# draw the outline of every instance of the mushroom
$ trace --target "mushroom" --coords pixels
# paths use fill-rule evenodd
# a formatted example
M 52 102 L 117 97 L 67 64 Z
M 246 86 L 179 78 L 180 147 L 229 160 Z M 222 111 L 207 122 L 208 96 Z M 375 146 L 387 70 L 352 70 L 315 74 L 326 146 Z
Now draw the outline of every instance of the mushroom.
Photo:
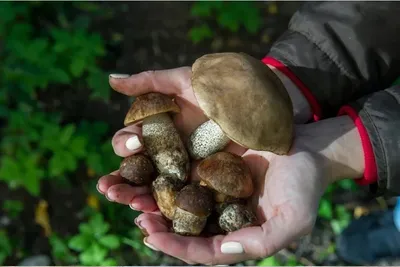
M 249 168 L 242 157 L 229 152 L 218 152 L 202 160 L 197 167 L 196 171 L 201 180 L 200 185 L 205 186 L 213 190 L 215 194 L 214 195 L 215 201 L 218 203 L 226 202 L 231 200 L 250 197 L 254 191 L 251 173 Z
M 173 220 L 176 209 L 176 205 L 175 200 L 178 193 L 184 186 L 183 182 L 174 178 L 169 175 L 165 174 L 161 174 L 152 182 L 152 188 L 153 196 L 156 202 L 158 207 L 163 215 L 169 220 Z
M 196 236 L 200 234 L 203 230 L 206 225 L 208 216 L 212 213 L 213 207 L 213 199 L 212 192 L 208 189 L 199 185 L 194 183 L 185 186 L 176 196 L 176 209 L 173 221 L 173 228 L 174 232 L 183 235 L 191 235 Z
M 200 107 L 209 120 L 194 130 L 187 143 L 188 151 L 193 159 L 205 158 L 210 155 L 223 149 L 231 140 L 247 148 L 255 150 L 269 151 L 279 155 L 286 154 L 290 149 L 293 137 L 293 119 L 292 102 L 283 84 L 272 70 L 259 60 L 243 53 L 216 53 L 202 56 L 195 61 L 192 67 L 192 75 L 191 82 L 195 96 Z
M 237 230 L 254 225 L 256 221 L 256 217 L 252 211 L 246 206 L 242 204 L 234 203 L 228 205 L 222 212 L 219 218 L 219 225 L 224 231 L 229 232 L 237 231 Z
M 130 182 L 137 185 L 143 185 L 151 183 L 155 174 L 155 170 L 151 161 L 148 157 L 142 154 L 132 155 L 124 158 L 120 165 L 119 171 L 121 176 Z
M 180 109 L 174 101 L 166 95 L 159 93 L 148 93 L 137 97 L 126 115 L 124 122 L 125 126 L 127 126 L 142 120 L 142 132 L 144 144 L 149 155 L 155 163 L 159 173 L 169 174 L 180 180 L 185 181 L 187 178 L 189 170 L 189 157 L 184 144 L 168 113 L 179 113 Z

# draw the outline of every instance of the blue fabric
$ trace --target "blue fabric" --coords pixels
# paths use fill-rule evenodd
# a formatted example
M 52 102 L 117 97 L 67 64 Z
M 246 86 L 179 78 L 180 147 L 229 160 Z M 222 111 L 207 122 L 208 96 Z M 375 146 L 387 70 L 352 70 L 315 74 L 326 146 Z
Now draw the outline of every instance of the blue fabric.
M 397 200 L 396 206 L 395 206 L 393 215 L 394 219 L 394 222 L 396 226 L 396 227 L 400 232 L 400 197 L 398 197 Z

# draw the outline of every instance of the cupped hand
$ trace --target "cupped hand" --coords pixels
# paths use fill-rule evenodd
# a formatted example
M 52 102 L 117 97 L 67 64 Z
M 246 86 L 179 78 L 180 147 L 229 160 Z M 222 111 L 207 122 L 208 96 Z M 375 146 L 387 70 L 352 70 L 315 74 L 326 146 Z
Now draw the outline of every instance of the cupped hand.
M 191 67 L 183 67 L 173 69 L 156 71 L 148 71 L 132 75 L 110 75 L 109 82 L 112 88 L 116 91 L 129 96 L 137 96 L 151 92 L 157 92 L 172 96 L 180 108 L 181 112 L 173 116 L 173 121 L 185 143 L 191 133 L 201 124 L 208 120 L 199 107 L 191 86 Z M 97 185 L 97 190 L 111 201 L 128 205 L 133 209 L 145 212 L 150 212 L 157 211 L 157 206 L 151 194 L 151 189 L 147 186 L 130 186 L 119 174 L 117 170 L 100 178 Z M 142 132 L 140 122 L 117 131 L 112 140 L 112 144 L 115 154 L 122 157 L 126 157 L 140 152 L 144 149 L 142 139 Z M 238 145 L 232 143 L 227 146 L 225 150 L 238 154 L 244 153 L 245 149 Z
M 328 184 L 327 176 L 320 167 L 323 163 L 323 159 L 312 153 L 295 145 L 288 156 L 278 156 L 271 153 L 247 150 L 242 156 L 249 166 L 255 181 L 256 191 L 251 200 L 259 221 L 259 226 L 249 227 L 225 235 L 219 235 L 211 237 L 185 237 L 170 232 L 167 222 L 158 214 L 144 213 L 138 216 L 136 223 L 147 236 L 144 242 L 154 249 L 158 250 L 191 264 L 204 264 L 208 265 L 225 264 L 231 264 L 252 259 L 258 259 L 270 256 L 282 249 L 298 238 L 311 232 L 316 218 L 319 200 Z

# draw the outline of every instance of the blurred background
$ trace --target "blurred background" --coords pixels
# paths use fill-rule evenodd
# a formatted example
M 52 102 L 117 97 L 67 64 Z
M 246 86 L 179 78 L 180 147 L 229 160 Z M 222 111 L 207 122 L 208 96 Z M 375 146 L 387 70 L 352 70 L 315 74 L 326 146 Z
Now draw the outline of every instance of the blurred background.
M 123 119 L 132 99 L 113 92 L 108 83 L 108 73 L 135 73 L 146 70 L 172 68 L 192 64 L 195 59 L 206 53 L 233 51 L 242 51 L 260 59 L 266 54 L 271 44 L 286 28 L 291 16 L 302 3 L 297 2 L 96 2 L 0 2 L 0 87 L 0 265 L 185 265 L 185 263 L 149 249 L 142 242 L 143 236 L 132 222 L 138 214 L 126 206 L 108 202 L 96 190 L 95 186 L 99 177 L 118 168 L 121 159 L 114 155 L 110 141 L 114 132 L 123 126 Z M 380 199 L 370 199 L 349 180 L 329 187 L 320 204 L 318 221 L 312 234 L 295 242 L 274 257 L 237 264 L 266 266 L 285 265 L 344 265 L 335 253 L 335 238 L 351 220 L 373 210 L 386 209 L 392 204 Z

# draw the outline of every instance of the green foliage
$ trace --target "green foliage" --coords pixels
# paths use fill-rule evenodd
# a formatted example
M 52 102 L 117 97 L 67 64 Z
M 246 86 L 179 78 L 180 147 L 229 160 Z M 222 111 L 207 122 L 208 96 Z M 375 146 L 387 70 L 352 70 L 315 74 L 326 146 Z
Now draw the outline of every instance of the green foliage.
M 319 217 L 329 221 L 332 229 L 335 234 L 340 234 L 343 229 L 349 224 L 352 219 L 352 215 L 344 206 L 340 205 L 333 205 L 331 201 L 331 196 L 333 192 L 340 189 L 345 190 L 349 190 L 353 191 L 357 190 L 356 184 L 355 184 L 354 180 L 350 179 L 345 179 L 330 185 L 321 199 L 318 212 Z
M 260 12 L 256 2 L 246 1 L 234 1 L 230 2 L 220 1 L 196 1 L 191 8 L 191 15 L 196 18 L 200 18 L 202 21 L 201 25 L 193 27 L 189 32 L 190 39 L 195 43 L 197 43 L 203 40 L 213 37 L 214 34 L 206 22 L 208 20 L 215 19 L 219 27 L 229 31 L 232 33 L 237 33 L 242 26 L 249 33 L 254 34 L 258 32 L 261 26 L 262 20 Z
M 24 207 L 23 202 L 15 200 L 5 200 L 3 203 L 3 210 L 12 218 L 17 218 L 22 211 Z
M 93 215 L 87 223 L 81 223 L 79 227 L 79 234 L 72 237 L 68 243 L 68 247 L 73 250 L 79 252 L 79 260 L 80 264 L 88 266 L 96 265 L 107 266 L 113 266 L 118 265 L 116 261 L 109 256 L 110 251 L 118 249 L 121 245 L 121 240 L 119 236 L 108 233 L 110 229 L 110 225 L 104 219 L 102 213 L 98 213 Z
M 45 105 L 38 97 L 40 91 L 59 90 L 65 85 L 80 87 L 85 86 L 90 89 L 90 96 L 108 100 L 110 92 L 106 74 L 98 67 L 98 62 L 105 54 L 105 44 L 100 35 L 89 31 L 89 23 L 85 17 L 79 16 L 70 21 L 63 10 L 59 10 L 56 23 L 45 22 L 43 28 L 32 26 L 35 16 L 30 5 L 37 5 L 33 3 L 21 3 L 1 2 L 0 7 L 0 38 L 8 41 L 1 44 L 0 57 L 3 69 L 0 75 L 0 118 L 6 122 L 0 133 L 3 137 L 0 141 L 1 154 L 0 159 L 0 180 L 6 182 L 11 189 L 23 187 L 32 195 L 39 196 L 41 180 L 50 178 L 65 182 L 68 175 L 76 171 L 81 164 L 85 164 L 87 168 L 96 174 L 102 174 L 113 170 L 118 166 L 117 157 L 112 157 L 113 153 L 110 140 L 106 137 L 109 127 L 103 122 L 82 122 L 78 124 L 64 122 L 64 114 L 60 112 L 46 112 Z M 84 7 L 93 9 L 94 5 L 84 5 Z
M 78 263 L 78 257 L 74 255 L 74 253 L 68 248 L 67 241 L 58 236 L 57 234 L 53 233 L 49 238 L 49 242 L 51 246 L 51 253 L 52 257 L 56 264 L 57 265 L 65 265 L 63 264 L 72 265 Z
M 11 242 L 8 236 L 6 231 L 0 229 L 0 265 L 4 265 L 3 264 L 7 258 L 8 257 L 12 255 L 12 247 Z
M 282 264 L 275 258 L 277 257 L 271 256 L 262 260 L 257 263 L 257 266 L 282 266 Z

